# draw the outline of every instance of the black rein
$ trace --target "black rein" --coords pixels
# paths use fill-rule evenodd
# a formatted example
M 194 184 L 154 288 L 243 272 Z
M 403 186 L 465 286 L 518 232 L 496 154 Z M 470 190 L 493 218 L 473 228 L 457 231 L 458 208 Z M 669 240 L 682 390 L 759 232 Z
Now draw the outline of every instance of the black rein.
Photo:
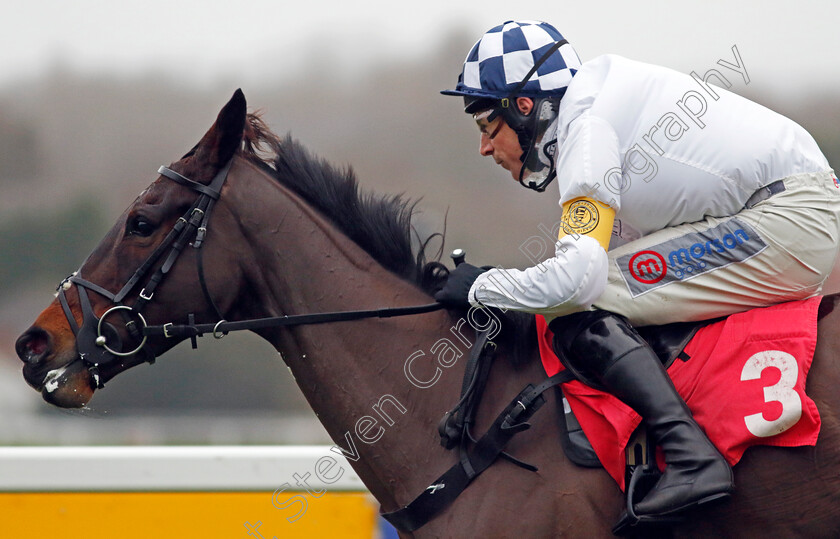
M 385 318 L 420 314 L 432 312 L 442 309 L 443 305 L 439 303 L 434 303 L 425 305 L 367 310 L 330 312 L 262 318 L 230 322 L 223 320 L 216 323 L 175 325 L 171 323 L 155 326 L 147 326 L 142 333 L 147 336 L 156 336 L 190 338 L 210 333 L 217 339 L 232 331 L 266 329 L 270 328 L 317 324 L 373 318 Z

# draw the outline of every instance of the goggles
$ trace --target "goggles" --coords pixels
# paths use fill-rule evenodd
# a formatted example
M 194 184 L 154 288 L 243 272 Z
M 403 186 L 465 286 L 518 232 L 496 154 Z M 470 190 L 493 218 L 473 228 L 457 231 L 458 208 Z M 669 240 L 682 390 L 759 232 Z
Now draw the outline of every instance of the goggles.
M 472 115 L 481 133 L 486 136 L 491 140 L 497 136 L 504 122 L 499 111 L 492 109 L 488 109 L 476 113 Z

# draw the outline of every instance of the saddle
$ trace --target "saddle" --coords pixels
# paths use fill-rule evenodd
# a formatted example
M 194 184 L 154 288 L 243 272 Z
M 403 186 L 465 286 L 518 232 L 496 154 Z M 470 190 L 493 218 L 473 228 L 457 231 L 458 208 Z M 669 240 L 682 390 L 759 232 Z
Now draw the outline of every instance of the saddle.
M 820 419 L 816 406 L 805 392 L 806 378 L 815 351 L 817 322 L 833 310 L 837 296 L 790 302 L 735 314 L 726 318 L 700 323 L 684 323 L 638 329 L 665 366 L 677 389 L 710 439 L 733 467 L 738 461 L 750 445 L 801 446 L 814 444 L 819 433 Z M 585 467 L 604 467 L 623 490 L 628 486 L 629 469 L 645 461 L 655 451 L 637 438 L 641 417 L 613 396 L 598 390 L 596 383 L 575 381 L 564 385 L 557 401 L 563 405 L 559 428 L 561 444 L 572 462 Z M 553 336 L 546 324 L 538 319 L 539 347 L 547 374 L 565 371 L 553 349 Z

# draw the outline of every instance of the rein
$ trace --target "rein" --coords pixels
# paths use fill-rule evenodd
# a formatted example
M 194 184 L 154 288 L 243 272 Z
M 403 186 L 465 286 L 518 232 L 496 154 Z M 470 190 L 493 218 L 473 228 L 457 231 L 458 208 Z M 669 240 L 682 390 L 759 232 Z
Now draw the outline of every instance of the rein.
M 206 333 L 212 333 L 215 338 L 219 339 L 231 331 L 250 330 L 307 325 L 356 320 L 370 318 L 384 318 L 429 313 L 445 308 L 441 303 L 434 303 L 424 305 L 370 310 L 344 311 L 293 315 L 236 321 L 221 320 L 214 324 L 193 324 L 175 325 L 171 323 L 155 326 L 146 326 L 143 331 L 144 336 L 156 336 L 190 338 L 199 337 Z

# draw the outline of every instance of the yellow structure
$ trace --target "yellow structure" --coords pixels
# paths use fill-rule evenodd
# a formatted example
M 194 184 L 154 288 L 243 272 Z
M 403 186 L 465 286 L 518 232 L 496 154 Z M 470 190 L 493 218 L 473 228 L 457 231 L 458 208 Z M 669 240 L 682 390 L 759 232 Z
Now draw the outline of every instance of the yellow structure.
M 378 506 L 343 457 L 321 446 L 239 447 L 210 446 L 206 447 L 28 447 L 0 448 L 0 537 L 67 537 L 139 539 L 200 538 L 279 538 L 346 537 L 370 539 L 378 536 L 377 519 Z

